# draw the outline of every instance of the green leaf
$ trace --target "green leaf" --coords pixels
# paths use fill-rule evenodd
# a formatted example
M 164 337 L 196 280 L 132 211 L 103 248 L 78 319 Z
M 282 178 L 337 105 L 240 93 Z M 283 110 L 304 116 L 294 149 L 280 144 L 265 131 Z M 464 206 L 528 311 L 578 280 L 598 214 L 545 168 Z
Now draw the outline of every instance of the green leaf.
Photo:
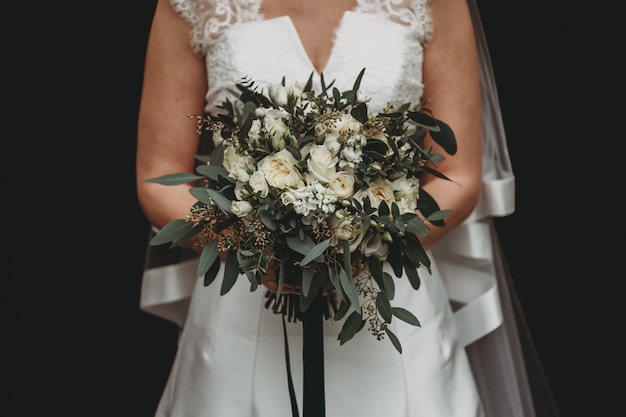
M 220 260 L 218 257 L 213 263 L 204 276 L 204 285 L 205 287 L 210 285 L 216 278 L 220 268 L 221 264 Z
M 208 206 L 212 205 L 213 203 L 205 187 L 194 187 L 189 189 L 189 193 L 200 202 Z
M 384 291 L 388 298 L 390 300 L 394 299 L 395 295 L 395 283 L 393 278 L 389 273 L 385 272 L 383 272 L 383 285 L 381 289 L 383 291 Z
M 440 210 L 433 213 L 427 217 L 427 221 L 428 220 L 432 222 L 435 222 L 439 220 L 442 220 L 452 214 L 453 210 Z
M 317 258 L 324 253 L 324 252 L 328 247 L 330 243 L 330 239 L 326 239 L 318 244 L 307 254 L 305 256 L 299 264 L 303 266 L 309 263 Z
M 390 323 L 392 319 L 392 311 L 391 306 L 389 300 L 384 292 L 378 292 L 375 302 L 378 312 L 383 319 L 388 323 Z
M 383 269 L 382 264 L 380 260 L 374 256 L 370 256 L 368 259 L 368 267 L 371 274 L 378 286 L 382 288 L 384 286 L 383 275 Z
M 421 280 L 416 266 L 415 266 L 408 261 L 405 261 L 404 268 L 408 279 L 412 287 L 416 290 L 418 290 L 421 285 Z
M 300 309 L 301 311 L 305 311 L 309 308 L 312 303 L 316 298 L 321 286 L 321 280 L 317 279 L 312 279 L 311 285 L 308 296 L 303 293 L 305 292 L 301 292 L 299 297 Z
M 419 327 L 421 327 L 421 324 L 415 315 L 409 311 L 403 308 L 397 307 L 393 307 L 392 310 L 393 315 L 399 319 L 409 324 Z
M 343 258 L 343 268 L 345 272 L 348 277 L 352 277 L 353 274 L 352 269 L 351 258 L 350 245 L 348 241 L 346 240 L 342 240 Z
M 349 310 L 350 308 L 350 304 L 346 302 L 346 301 L 342 299 L 339 306 L 337 310 L 333 316 L 333 321 L 338 321 L 342 319 Z
M 416 267 L 423 266 L 430 270 L 430 260 L 422 245 L 417 236 L 411 234 L 407 234 L 401 242 L 402 248 L 405 255 L 405 262 L 407 259 Z
M 228 293 L 235 283 L 239 275 L 239 268 L 236 253 L 232 251 L 228 251 L 226 258 L 224 274 L 222 283 L 220 291 L 220 296 Z
M 309 295 L 313 280 L 315 272 L 315 268 L 306 268 L 302 270 L 302 282 L 301 287 L 302 293 L 305 297 Z
M 274 221 L 268 211 L 259 209 L 257 212 L 262 223 L 269 229 L 273 231 L 277 229 L 278 225 L 276 221 Z
M 439 126 L 439 131 L 431 130 L 430 134 L 434 141 L 440 145 L 449 155 L 454 155 L 457 151 L 457 142 L 453 131 L 448 124 L 440 120 L 436 120 Z
M 345 294 L 350 301 L 354 309 L 359 313 L 361 313 L 361 308 L 357 289 L 354 280 L 348 277 L 344 269 L 340 269 L 339 274 L 340 283 L 343 290 Z
M 150 240 L 150 245 L 155 246 L 170 242 L 176 242 L 180 237 L 185 235 L 194 228 L 194 224 L 183 219 L 176 219 L 167 224 L 157 232 L 155 236 Z
M 402 353 L 402 347 L 400 342 L 396 335 L 388 328 L 390 327 L 386 327 L 385 330 L 386 333 L 393 345 L 400 354 Z
M 341 345 L 342 345 L 352 338 L 365 324 L 365 320 L 363 320 L 360 313 L 354 311 L 347 317 L 343 325 L 338 337 Z
M 213 264 L 218 257 L 219 253 L 218 246 L 218 242 L 216 238 L 206 244 L 203 249 L 201 253 L 197 269 L 197 276 L 199 277 L 204 276 L 209 269 Z
M 430 229 L 426 223 L 417 215 L 413 215 L 410 217 L 405 217 L 406 227 L 406 231 L 418 235 L 416 236 L 425 237 L 430 234 Z
M 212 200 L 216 202 L 221 209 L 228 213 L 232 213 L 231 208 L 231 201 L 216 190 L 211 189 L 207 189 L 207 191 Z
M 421 111 L 408 111 L 406 116 L 420 126 L 424 127 L 430 130 L 432 135 L 433 132 L 440 129 L 436 120 L 436 119 Z
M 213 180 L 217 181 L 219 176 L 226 178 L 228 178 L 229 173 L 225 168 L 221 166 L 211 165 L 199 165 L 196 170 L 200 173 L 208 177 Z
M 146 179 L 145 182 L 154 183 L 158 183 L 164 185 L 176 185 L 183 184 L 195 181 L 204 178 L 204 177 L 193 174 L 187 173 L 176 173 L 174 174 L 170 174 L 154 178 Z
M 360 103 L 354 107 L 350 112 L 353 117 L 360 122 L 364 124 L 368 121 L 368 112 L 367 105 L 364 103 Z

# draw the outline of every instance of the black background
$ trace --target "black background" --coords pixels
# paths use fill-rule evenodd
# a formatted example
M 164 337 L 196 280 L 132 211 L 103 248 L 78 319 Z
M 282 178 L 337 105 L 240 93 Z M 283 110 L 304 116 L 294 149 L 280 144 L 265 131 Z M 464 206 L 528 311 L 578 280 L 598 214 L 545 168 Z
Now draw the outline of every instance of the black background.
M 138 302 L 148 226 L 136 202 L 134 177 L 135 135 L 144 53 L 155 0 L 139 0 L 121 4 L 37 6 L 37 18 L 7 37 L 6 92 L 7 101 L 3 177 L 9 192 L 4 200 L 6 281 L 1 296 L 9 331 L 3 332 L 9 348 L 3 359 L 3 375 L 10 375 L 5 415 L 152 416 L 176 350 L 176 327 L 139 311 Z M 623 313 L 617 312 L 624 273 L 618 262 L 623 248 L 622 204 L 616 202 L 623 187 L 611 156 L 616 156 L 624 136 L 619 127 L 622 93 L 617 82 L 619 49 L 610 10 L 596 11 L 589 6 L 549 5 L 538 0 L 518 3 L 479 0 L 495 73 L 517 186 L 517 212 L 497 223 L 521 303 L 563 416 L 612 415 L 623 386 Z

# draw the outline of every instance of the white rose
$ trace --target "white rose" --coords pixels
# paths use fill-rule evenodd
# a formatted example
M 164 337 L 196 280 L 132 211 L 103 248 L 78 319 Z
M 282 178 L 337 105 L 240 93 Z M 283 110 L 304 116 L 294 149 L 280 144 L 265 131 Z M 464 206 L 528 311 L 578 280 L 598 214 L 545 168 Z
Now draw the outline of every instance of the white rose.
M 232 145 L 228 145 L 224 147 L 224 153 L 222 165 L 229 173 L 230 177 L 243 182 L 247 182 L 249 178 L 249 174 L 254 171 L 254 159 L 248 155 L 241 154 L 238 150 L 238 148 Z
M 301 174 L 296 166 L 298 162 L 288 150 L 284 149 L 276 153 L 269 155 L 262 159 L 258 164 L 258 170 L 263 173 L 266 180 L 270 186 L 280 189 L 296 188 L 305 185 Z
M 394 194 L 391 182 L 385 179 L 378 179 L 371 182 L 366 190 L 360 190 L 355 193 L 353 197 L 355 199 L 362 203 L 367 199 L 370 203 L 372 207 L 377 208 L 384 199 L 390 207 L 395 200 Z
M 348 199 L 353 196 L 354 190 L 354 177 L 349 173 L 342 171 L 335 173 L 330 179 L 328 184 L 328 188 L 336 195 L 338 200 L 343 200 Z
M 334 157 L 332 153 L 323 145 L 316 145 L 310 148 L 309 157 L 307 161 L 308 171 L 319 181 L 324 184 L 327 184 L 336 172 L 337 157 Z
M 361 253 L 365 256 L 375 256 L 382 260 L 386 260 L 388 251 L 388 243 L 383 240 L 381 235 L 377 233 L 367 233 L 362 240 L 360 244 L 360 249 Z
M 394 191 L 392 184 L 389 180 L 379 178 L 373 181 L 369 184 L 368 189 L 369 193 L 373 196 L 377 203 L 376 208 L 382 201 L 386 201 L 389 206 L 395 201 Z
M 252 212 L 253 208 L 251 204 L 247 201 L 236 201 L 238 200 L 231 202 L 231 210 L 235 215 L 239 217 L 243 217 L 247 215 Z
M 365 232 L 362 222 L 352 222 L 354 216 L 346 216 L 340 219 L 333 215 L 329 219 L 330 226 L 334 233 L 331 239 L 331 244 L 336 247 L 337 253 L 343 253 L 343 246 L 339 244 L 340 241 L 347 240 L 350 246 L 350 253 L 354 252 L 363 239 Z
M 263 173 L 259 171 L 255 171 L 250 177 L 248 183 L 252 189 L 255 193 L 259 193 L 261 198 L 266 197 L 269 191 L 269 186 L 267 182 Z

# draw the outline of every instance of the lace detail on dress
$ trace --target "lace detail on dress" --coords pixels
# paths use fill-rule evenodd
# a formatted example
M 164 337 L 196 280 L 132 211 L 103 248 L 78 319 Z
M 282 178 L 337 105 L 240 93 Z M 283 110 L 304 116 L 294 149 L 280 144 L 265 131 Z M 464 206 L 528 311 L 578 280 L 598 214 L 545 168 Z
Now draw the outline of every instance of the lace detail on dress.
M 212 44 L 237 23 L 262 20 L 263 16 L 259 11 L 263 0 L 170 0 L 173 7 L 191 26 L 191 45 L 196 53 L 205 54 L 208 47 Z M 366 13 L 372 13 L 384 16 L 389 20 L 408 27 L 422 42 L 426 43 L 432 35 L 433 27 L 427 4 L 430 0 L 357 0 L 355 11 Z
M 262 0 L 170 0 L 173 7 L 191 26 L 191 44 L 195 52 L 203 54 L 211 44 L 221 37 L 226 31 L 238 22 L 254 21 L 259 20 L 263 17 L 258 13 Z
M 358 5 L 356 11 L 367 13 L 373 13 L 385 16 L 389 20 L 399 24 L 408 26 L 411 32 L 416 34 L 422 42 L 427 42 L 432 35 L 433 30 L 431 18 L 428 7 L 428 3 L 432 0 L 357 0 Z

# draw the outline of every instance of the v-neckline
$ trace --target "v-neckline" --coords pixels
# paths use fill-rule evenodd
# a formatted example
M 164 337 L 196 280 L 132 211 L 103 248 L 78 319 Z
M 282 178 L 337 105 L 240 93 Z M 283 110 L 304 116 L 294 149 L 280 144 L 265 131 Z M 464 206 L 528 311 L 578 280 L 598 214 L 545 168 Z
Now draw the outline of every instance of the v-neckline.
M 298 52 L 303 55 L 308 65 L 315 74 L 319 76 L 327 70 L 334 59 L 338 35 L 344 24 L 346 17 L 356 12 L 356 10 L 359 6 L 358 0 L 354 8 L 343 12 L 337 24 L 332 30 L 331 45 L 330 49 L 323 67 L 318 70 L 306 49 L 296 26 L 291 16 L 287 15 L 278 16 L 267 19 L 263 17 L 263 21 L 284 21 L 293 33 L 294 42 L 298 49 Z

